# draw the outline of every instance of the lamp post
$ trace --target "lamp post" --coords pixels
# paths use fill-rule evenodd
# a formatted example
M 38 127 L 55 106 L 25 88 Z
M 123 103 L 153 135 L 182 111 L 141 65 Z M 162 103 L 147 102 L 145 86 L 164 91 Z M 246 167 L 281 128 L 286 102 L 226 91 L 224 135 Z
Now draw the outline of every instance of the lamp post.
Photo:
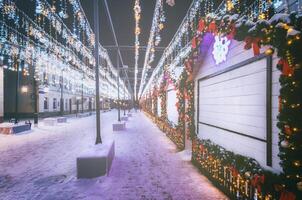
M 125 95 L 125 85 L 123 88 L 123 92 L 124 106 L 124 117 L 126 114 L 126 104 L 127 106 Z M 124 78 L 124 82 L 125 84 L 125 80 Z
M 17 69 L 16 73 L 17 71 L 16 78 L 16 86 L 15 90 L 16 94 L 15 109 L 15 123 L 19 122 L 18 121 L 18 113 L 19 97 L 19 90 L 20 78 L 19 69 L 19 65 L 20 64 L 16 63 L 17 65 Z M 17 60 L 14 61 L 17 62 Z
M 60 86 L 61 91 L 59 92 L 61 92 L 60 103 L 60 115 L 63 115 L 64 110 L 64 106 L 63 91 L 64 84 L 63 75 L 64 69 L 62 69 L 61 72 L 61 81 L 60 79 L 61 85 L 60 83 L 61 88 Z
M 81 110 L 83 114 L 84 110 L 84 87 L 83 89 L 84 85 L 83 87 L 84 77 L 84 72 L 83 74 L 82 80 L 82 84 L 81 88 L 82 86 L 81 90 L 82 88 L 81 95 L 81 104 L 82 102 L 81 106 Z
M 95 83 L 96 87 L 95 86 L 96 92 L 96 141 L 95 143 L 97 144 L 102 143 L 100 128 L 100 107 L 99 102 L 100 104 L 99 87 L 99 0 L 94 0 L 94 24 L 95 42 L 95 52 L 94 50 L 95 56 L 95 79 L 96 79 Z
M 34 76 L 33 89 L 34 105 L 34 115 L 33 113 L 34 117 L 33 115 L 34 119 L 34 124 L 38 124 L 38 114 L 39 98 L 38 83 L 38 82 L 35 78 Z
M 118 119 L 119 123 L 121 121 L 120 116 L 120 82 L 119 78 L 120 72 L 119 60 L 118 53 L 117 54 L 117 64 L 118 74 L 117 78 L 118 92 Z

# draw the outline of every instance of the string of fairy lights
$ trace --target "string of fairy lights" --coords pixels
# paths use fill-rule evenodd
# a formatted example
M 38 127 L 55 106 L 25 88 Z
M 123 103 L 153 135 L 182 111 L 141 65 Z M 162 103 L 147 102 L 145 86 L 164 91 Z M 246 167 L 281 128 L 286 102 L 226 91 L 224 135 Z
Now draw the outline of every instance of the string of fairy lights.
M 164 0 L 157 0 L 156 2 L 151 29 L 150 32 L 150 36 L 148 42 L 145 58 L 142 73 L 138 96 L 139 97 L 142 92 L 143 88 L 144 84 L 145 85 L 149 70 L 151 70 L 151 65 L 154 60 L 155 54 L 155 47 L 158 46 L 161 40 L 160 32 L 164 29 L 164 23 L 166 19 L 163 7 Z
M 174 64 L 176 58 L 179 62 L 179 56 L 174 55 L 182 55 L 190 53 L 192 49 L 188 53 L 188 48 L 184 48 L 187 44 L 191 42 L 192 35 L 190 35 L 192 24 L 195 23 L 196 25 L 196 20 L 201 14 L 201 8 L 203 8 L 205 16 L 212 17 L 219 15 L 224 15 L 228 11 L 236 9 L 237 11 L 239 8 L 240 0 L 226 0 L 222 1 L 218 7 L 214 12 L 214 4 L 212 0 L 208 0 L 203 2 L 196 0 L 194 0 L 191 5 L 187 13 L 178 29 L 170 43 L 165 50 L 160 60 L 157 65 L 153 71 L 151 76 L 148 81 L 144 78 L 141 84 L 141 89 L 138 96 L 141 97 L 145 95 L 147 91 L 153 88 L 156 83 L 158 78 L 163 72 L 165 68 L 169 68 L 169 71 L 174 71 L 173 67 L 174 68 L 178 66 Z M 250 5 L 245 7 L 244 12 L 241 14 L 245 16 L 250 20 L 257 19 L 261 20 L 266 19 L 268 14 L 268 9 L 272 4 L 276 10 L 281 4 L 279 0 L 271 1 L 273 0 L 264 1 L 256 0 Z M 185 44 L 182 42 L 185 41 Z
M 135 61 L 134 79 L 134 97 L 136 101 L 137 93 L 137 83 L 138 67 L 139 51 L 139 47 L 140 43 L 139 40 L 139 36 L 141 32 L 141 30 L 139 26 L 139 24 L 141 17 L 141 11 L 140 2 L 139 0 L 135 0 L 134 10 L 135 26 Z
M 29 2 L 30 8 L 24 11 L 18 7 L 23 5 L 19 2 L 12 0 L 0 0 L 0 8 L 1 12 L 0 19 L 0 34 L 1 38 L 0 42 L 1 48 L 0 55 L 0 63 L 8 69 L 14 71 L 18 69 L 23 71 L 23 75 L 29 75 L 29 68 L 34 67 L 34 78 L 39 81 L 42 88 L 52 84 L 58 86 L 59 78 L 63 71 L 69 75 L 65 78 L 64 85 L 74 93 L 82 82 L 86 91 L 92 94 L 93 89 L 94 71 L 95 60 L 92 52 L 94 45 L 94 35 L 89 23 L 79 1 L 80 0 L 64 0 L 60 1 L 52 0 L 50 3 L 46 0 L 36 0 Z M 127 93 L 123 96 L 131 97 L 124 83 L 118 75 L 117 71 L 113 66 L 106 50 L 99 44 L 101 50 L 99 56 L 106 61 L 107 69 L 101 68 L 100 72 L 102 81 L 101 90 L 106 84 L 107 94 L 111 98 L 116 98 L 116 95 L 111 92 L 117 93 L 117 79 L 119 77 L 122 91 Z M 72 28 L 69 28 L 63 21 L 69 18 L 73 18 Z M 49 81 L 50 77 L 53 80 Z
M 171 68 L 172 67 L 168 64 L 173 62 L 174 58 L 171 58 L 172 55 L 180 55 L 178 56 L 174 56 L 178 58 L 178 60 L 177 64 L 179 64 L 179 58 L 183 58 L 190 53 L 192 49 L 186 45 L 185 44 L 185 48 L 184 48 L 182 43 L 184 37 L 185 38 L 185 42 L 186 44 L 190 41 L 188 37 L 190 25 L 197 14 L 201 7 L 202 6 L 201 1 L 195 0 L 194 0 L 189 8 L 187 13 L 178 29 L 173 38 L 165 50 L 161 58 L 147 83 L 145 83 L 142 87 L 143 89 L 139 95 L 140 97 L 144 96 L 147 92 L 148 90 L 152 89 L 154 84 L 156 84 L 156 80 L 158 80 L 157 78 L 162 74 L 165 67 L 167 67 Z M 180 51 L 180 53 L 176 53 L 175 51 Z M 174 64 L 173 68 L 177 66 L 179 66 Z M 171 69 L 172 72 L 175 69 Z
M 167 117 L 166 87 L 170 82 L 172 69 L 178 66 L 177 61 L 184 52 L 190 51 L 188 57 L 184 61 L 186 76 L 172 77 L 177 83 L 176 88 L 178 101 L 175 105 L 178 109 L 179 118 L 178 127 L 182 127 L 183 122 L 187 122 L 193 137 L 192 162 L 224 192 L 232 199 L 292 199 L 302 199 L 302 180 L 301 171 L 302 167 L 301 154 L 301 125 L 300 121 L 301 91 L 301 68 L 302 60 L 300 55 L 301 49 L 301 12 L 300 7 L 289 14 L 288 9 L 288 4 L 280 4 L 280 1 L 264 1 L 256 0 L 249 6 L 235 0 L 226 0 L 218 7 L 218 11 L 198 15 L 199 11 L 192 15 L 194 6 L 189 9 L 189 13 L 184 21 L 188 21 L 189 25 L 186 29 L 185 34 L 181 34 L 181 27 L 166 50 L 145 89 L 141 101 L 144 109 L 155 123 L 177 144 L 181 144 L 179 133 L 184 130 L 174 129 Z M 279 163 L 283 173 L 275 173 L 262 166 L 253 158 L 243 156 L 228 150 L 210 140 L 200 139 L 195 133 L 194 80 L 192 72 L 194 62 L 202 58 L 202 45 L 205 45 L 208 34 L 212 35 L 215 40 L 213 52 L 217 49 L 226 52 L 222 47 L 215 46 L 221 44 L 228 45 L 225 35 L 239 42 L 245 43 L 245 50 L 253 49 L 254 56 L 261 55 L 260 49 L 267 49 L 263 53 L 267 56 L 273 56 L 280 60 L 275 65 L 280 72 L 279 80 L 280 88 L 279 95 L 277 125 L 278 129 Z M 161 100 L 161 116 L 153 109 L 159 96 Z M 221 63 L 226 58 L 213 55 L 216 63 Z M 192 46 L 191 50 L 186 49 L 182 42 L 186 37 L 188 44 Z M 171 46 L 179 34 L 182 39 L 176 46 Z M 188 111 L 183 107 L 188 100 Z M 159 80 L 162 84 L 158 93 Z M 277 13 L 280 11 L 284 11 L 288 13 Z M 205 50 L 208 51 L 207 44 Z M 251 41 L 254 43 L 252 47 Z

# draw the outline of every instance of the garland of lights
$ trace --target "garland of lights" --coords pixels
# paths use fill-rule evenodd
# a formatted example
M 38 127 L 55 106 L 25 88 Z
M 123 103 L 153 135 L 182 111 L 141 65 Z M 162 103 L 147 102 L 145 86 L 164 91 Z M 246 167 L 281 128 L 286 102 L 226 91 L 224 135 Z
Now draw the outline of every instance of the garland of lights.
M 302 61 L 299 54 L 302 45 L 301 34 L 301 28 L 302 17 L 293 12 L 291 15 L 281 14 L 276 14 L 268 21 L 260 20 L 255 23 L 246 19 L 238 18 L 238 15 L 226 15 L 222 18 L 224 23 L 220 23 L 216 18 L 201 18 L 200 21 L 203 25 L 198 29 L 202 31 L 196 34 L 201 42 L 203 37 L 207 32 L 217 33 L 220 29 L 220 35 L 225 35 L 230 38 L 240 41 L 246 41 L 245 49 L 253 48 L 254 54 L 260 54 L 260 45 L 268 45 L 272 47 L 266 51 L 266 54 L 272 54 L 276 48 L 277 54 L 280 59 L 277 66 L 282 72 L 280 79 L 281 90 L 280 91 L 279 119 L 278 126 L 280 130 L 279 139 L 281 165 L 283 168 L 283 173 L 278 177 L 281 181 L 273 183 L 278 185 L 278 191 L 281 192 L 281 196 L 288 195 L 292 198 L 297 197 L 297 199 L 302 198 L 302 176 L 301 172 L 302 167 L 301 154 L 302 129 L 300 121 L 298 122 L 301 117 L 301 93 L 302 89 L 300 85 L 302 79 L 301 72 Z M 270 191 L 266 193 L 265 191 L 253 190 L 252 196 L 256 196 L 256 198 L 266 197 L 267 198 L 276 196 L 276 191 Z M 239 195 L 243 195 L 239 190 Z
M 134 10 L 135 26 L 135 62 L 134 79 L 134 97 L 136 101 L 137 95 L 137 82 L 138 68 L 139 50 L 139 44 L 140 46 L 139 40 L 139 36 L 141 32 L 141 30 L 139 26 L 139 22 L 141 18 L 141 11 L 140 2 L 139 0 L 135 0 Z
M 45 73 L 52 77 L 60 76 L 62 70 L 66 73 L 71 73 L 69 77 L 70 81 L 64 81 L 64 84 L 67 89 L 74 84 L 73 91 L 77 90 L 78 86 L 81 82 L 85 81 L 84 88 L 88 91 L 92 91 L 90 81 L 94 79 L 93 64 L 94 66 L 94 58 L 91 50 L 85 47 L 78 38 L 79 31 L 75 29 L 75 21 L 73 25 L 73 34 L 59 17 L 66 16 L 66 11 L 67 1 L 64 2 L 64 6 L 61 10 L 64 14 L 56 14 L 55 1 L 52 6 L 46 0 L 36 0 L 34 5 L 35 7 L 35 20 L 31 19 L 28 15 L 18 8 L 12 0 L 0 1 L 0 8 L 1 12 L 0 21 L 0 34 L 1 38 L 0 43 L 1 47 L 1 64 L 5 60 L 9 64 L 4 66 L 11 70 L 16 70 L 17 63 L 14 60 L 26 61 L 24 65 L 20 65 L 24 75 L 28 75 L 29 67 L 34 64 L 35 73 L 34 78 L 41 80 L 41 74 Z M 106 50 L 101 46 L 100 56 L 105 59 L 112 75 L 117 77 L 117 72 L 113 66 Z M 73 5 L 74 11 L 77 10 L 74 15 L 81 18 L 81 21 L 85 20 L 82 8 L 79 4 L 75 5 L 78 0 L 69 0 Z M 117 88 L 116 78 L 110 76 L 106 78 L 113 90 Z M 77 73 L 84 74 L 88 78 L 86 82 L 81 75 L 76 75 Z M 92 31 L 86 18 L 86 29 Z M 105 69 L 101 69 L 100 73 L 104 76 L 106 75 Z M 49 26 L 49 35 L 46 31 L 46 21 Z M 54 84 L 57 85 L 58 79 L 54 78 Z M 123 81 L 120 87 L 125 88 Z M 60 36 L 59 41 L 56 37 Z M 52 37 L 53 33 L 56 38 Z M 77 23 L 78 25 L 84 23 Z M 52 29 L 56 31 L 54 33 Z
M 271 55 L 276 50 L 277 54 L 280 59 L 277 67 L 282 73 L 280 79 L 280 83 L 281 87 L 279 101 L 279 118 L 278 126 L 280 130 L 279 141 L 281 165 L 283 168 L 283 173 L 279 176 L 263 170 L 256 161 L 244 157 L 225 150 L 221 147 L 214 144 L 209 141 L 201 141 L 193 136 L 193 162 L 225 192 L 233 198 L 262 199 L 288 199 L 290 200 L 302 198 L 302 175 L 301 146 L 302 140 L 301 113 L 301 99 L 302 89 L 301 85 L 302 75 L 302 58 L 298 55 L 302 50 L 301 28 L 302 16 L 295 13 L 289 15 L 283 14 L 277 14 L 268 21 L 262 19 L 269 19 L 272 13 L 271 7 L 260 5 L 261 1 L 257 1 L 257 15 L 249 7 L 245 13 L 247 17 L 239 18 L 239 15 L 230 15 L 228 14 L 239 10 L 234 6 L 230 9 L 222 9 L 221 15 L 209 15 L 197 20 L 197 25 L 190 27 L 194 33 L 194 37 L 192 41 L 193 52 L 191 52 L 191 57 L 195 59 L 198 54 L 198 49 L 204 35 L 207 33 L 217 34 L 240 41 L 246 41 L 245 49 L 253 49 L 255 55 L 260 54 L 260 45 L 267 45 L 272 47 L 267 50 L 266 54 Z M 160 67 L 167 66 L 167 54 L 164 54 Z M 165 70 L 157 70 L 156 73 L 165 73 Z M 194 120 L 194 116 L 191 112 L 191 119 Z M 195 130 L 192 129 L 192 133 L 195 134 Z M 256 19 L 256 23 L 252 21 Z
M 160 33 L 160 31 L 162 31 L 164 27 L 165 17 L 163 7 L 163 0 L 157 0 L 156 2 L 151 29 L 150 32 L 150 36 L 148 42 L 145 58 L 144 63 L 141 80 L 139 90 L 139 94 L 138 92 L 139 97 L 141 96 L 143 87 L 145 85 L 148 72 L 151 68 L 151 64 L 154 60 L 155 52 L 155 47 L 158 46 L 161 40 Z

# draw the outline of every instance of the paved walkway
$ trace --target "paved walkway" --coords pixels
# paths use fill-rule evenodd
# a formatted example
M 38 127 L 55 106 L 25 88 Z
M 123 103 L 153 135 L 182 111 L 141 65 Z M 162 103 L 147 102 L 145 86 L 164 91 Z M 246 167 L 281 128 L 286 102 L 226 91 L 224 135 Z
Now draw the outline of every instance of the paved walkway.
M 127 124 L 127 131 L 112 133 L 112 122 L 116 117 L 116 111 L 102 114 L 103 138 L 114 138 L 116 145 L 116 156 L 109 176 L 88 180 L 76 180 L 75 161 L 78 154 L 84 149 L 92 146 L 94 139 L 93 133 L 95 128 L 94 124 L 95 116 L 81 119 L 73 119 L 67 124 L 53 129 L 41 126 L 30 134 L 18 136 L 0 136 L 0 187 L 1 199 L 30 199 L 53 200 L 84 199 L 91 200 L 98 199 L 127 200 L 146 199 L 150 200 L 173 199 L 186 200 L 227 199 L 224 195 L 218 190 L 188 162 L 182 160 L 180 154 L 176 153 L 175 147 L 165 135 L 157 129 L 155 125 L 141 113 L 136 113 Z M 2 145 L 4 140 L 8 140 L 6 145 Z

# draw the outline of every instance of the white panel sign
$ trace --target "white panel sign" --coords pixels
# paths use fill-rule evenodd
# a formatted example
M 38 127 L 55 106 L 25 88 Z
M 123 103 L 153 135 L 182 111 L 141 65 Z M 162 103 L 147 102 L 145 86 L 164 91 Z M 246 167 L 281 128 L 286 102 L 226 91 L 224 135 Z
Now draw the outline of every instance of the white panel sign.
M 162 98 L 158 97 L 157 111 L 157 113 L 160 118 L 161 114 L 161 99 Z
M 199 137 L 206 139 L 210 139 L 216 143 L 223 146 L 229 150 L 248 156 L 252 157 L 265 164 L 266 154 L 266 143 L 260 140 L 266 140 L 266 64 L 266 58 L 256 61 L 234 70 L 203 80 L 199 80 L 199 106 L 198 110 L 199 114 Z M 250 137 L 261 139 L 256 140 Z
M 169 90 L 167 93 L 167 112 L 168 120 L 174 124 L 177 125 L 178 123 L 178 114 L 176 106 L 177 98 L 176 91 L 174 90 Z

